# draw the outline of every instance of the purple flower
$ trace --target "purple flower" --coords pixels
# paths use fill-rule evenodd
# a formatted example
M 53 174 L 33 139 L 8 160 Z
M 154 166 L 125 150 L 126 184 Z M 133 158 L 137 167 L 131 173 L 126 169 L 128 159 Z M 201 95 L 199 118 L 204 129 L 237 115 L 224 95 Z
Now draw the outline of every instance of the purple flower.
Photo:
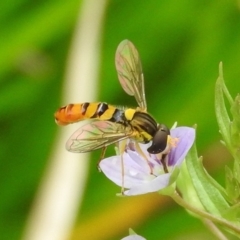
M 153 155 L 148 153 L 147 150 L 151 143 L 147 144 L 139 144 L 140 150 L 134 144 L 134 142 L 129 141 L 122 156 L 124 169 L 122 169 L 121 155 L 114 156 L 104 159 L 100 163 L 100 168 L 107 177 L 116 184 L 129 190 L 124 191 L 124 195 L 138 195 L 158 191 L 167 187 L 177 180 L 178 171 L 186 155 L 193 144 L 195 137 L 195 129 L 187 127 L 178 127 L 170 130 L 171 139 L 168 144 L 169 152 L 164 159 L 168 172 L 165 172 L 161 161 L 162 157 L 162 154 Z

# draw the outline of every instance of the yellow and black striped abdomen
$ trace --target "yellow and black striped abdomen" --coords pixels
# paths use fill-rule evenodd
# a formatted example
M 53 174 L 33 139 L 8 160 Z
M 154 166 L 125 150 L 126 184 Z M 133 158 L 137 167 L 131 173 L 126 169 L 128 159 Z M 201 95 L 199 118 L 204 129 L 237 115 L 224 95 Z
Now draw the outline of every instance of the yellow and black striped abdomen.
M 74 104 L 70 104 L 60 108 L 55 114 L 55 120 L 58 125 L 66 125 L 72 123 L 73 123 L 87 119 L 92 119 L 107 120 L 115 122 L 123 122 L 124 110 L 121 110 L 113 106 L 106 103 L 98 102 L 94 103 L 90 103 L 86 102 L 87 103 Z

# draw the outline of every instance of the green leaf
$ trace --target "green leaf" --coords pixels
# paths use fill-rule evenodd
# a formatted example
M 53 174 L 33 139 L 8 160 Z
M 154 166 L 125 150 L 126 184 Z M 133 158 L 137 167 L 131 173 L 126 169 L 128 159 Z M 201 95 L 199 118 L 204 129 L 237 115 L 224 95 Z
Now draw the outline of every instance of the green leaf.
M 237 202 L 240 194 L 240 165 L 239 167 L 240 161 L 240 154 L 239 150 L 240 140 L 240 94 L 233 100 L 224 82 L 222 69 L 222 65 L 220 62 L 219 69 L 219 78 L 217 79 L 215 93 L 215 103 L 216 115 L 218 123 L 225 145 L 228 149 L 234 158 L 234 164 L 233 171 L 226 167 L 225 169 L 226 173 L 226 190 L 227 198 L 231 203 Z M 229 102 L 230 106 L 230 110 L 232 114 L 233 119 L 231 122 L 225 105 L 224 99 L 224 95 Z
M 240 181 L 240 163 L 238 161 L 234 161 L 233 172 L 234 179 L 235 177 L 238 181 L 239 183 Z
M 232 206 L 226 211 L 224 215 L 226 217 L 224 218 L 231 219 L 235 219 L 237 225 L 238 223 L 239 225 L 240 211 L 240 207 L 238 202 L 237 204 L 236 204 Z
M 205 175 L 208 180 L 215 188 L 219 190 L 219 191 L 225 199 L 229 202 L 230 202 L 230 200 L 226 191 L 225 188 L 224 188 L 213 178 L 211 176 L 205 169 L 203 166 L 204 165 L 201 165 L 203 169 L 203 170 L 205 173 Z M 202 162 L 202 158 L 198 159 Z
M 226 191 L 230 200 L 232 203 L 236 203 L 237 202 L 240 195 L 240 185 L 238 179 L 233 175 L 235 175 L 234 172 L 232 172 L 230 168 L 226 166 L 225 168 L 226 182 Z
M 222 65 L 222 63 L 220 63 L 219 68 L 219 76 L 216 83 L 215 90 L 215 108 L 217 120 L 219 126 L 220 132 L 226 145 L 230 150 L 231 148 L 231 141 L 230 130 L 230 119 L 227 110 L 225 106 L 223 91 L 223 87 L 225 89 L 225 93 L 227 93 L 223 78 Z
M 233 118 L 234 124 L 235 124 L 237 129 L 240 130 L 240 94 L 237 94 L 237 95 L 234 101 L 232 102 L 230 111 L 231 111 Z
M 187 168 L 186 162 L 185 160 L 181 166 L 181 170 L 180 173 L 176 182 L 177 186 L 177 188 L 181 193 L 181 195 L 186 202 L 191 202 L 192 205 L 199 209 L 205 210 L 202 204 L 199 199 L 196 189 L 195 189 Z M 188 212 L 191 213 L 192 215 L 192 212 Z
M 233 118 L 233 119 L 230 130 L 231 138 L 231 146 L 233 150 L 234 157 L 239 163 L 240 161 L 240 154 L 239 150 L 240 142 L 240 95 L 238 94 L 235 99 L 236 100 L 232 102 L 230 110 L 232 114 Z
M 217 187 L 212 184 L 212 181 L 209 180 L 210 176 L 206 174 L 206 172 L 202 164 L 202 160 L 198 158 L 197 153 L 196 146 L 194 145 L 189 152 L 186 158 L 186 165 L 193 185 L 200 201 L 204 207 L 208 212 L 219 216 L 223 216 L 225 212 L 229 209 L 229 205 Z

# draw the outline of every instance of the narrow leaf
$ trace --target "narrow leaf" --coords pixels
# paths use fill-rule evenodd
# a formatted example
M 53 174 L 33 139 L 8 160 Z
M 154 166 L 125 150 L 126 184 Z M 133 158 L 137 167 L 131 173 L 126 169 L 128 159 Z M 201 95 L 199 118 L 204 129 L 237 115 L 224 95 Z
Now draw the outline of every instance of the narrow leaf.
M 226 145 L 230 150 L 231 148 L 230 130 L 230 119 L 227 110 L 225 106 L 223 91 L 223 87 L 224 83 L 222 71 L 222 65 L 220 62 L 219 69 L 219 76 L 216 83 L 215 90 L 215 107 L 216 115 L 220 131 L 221 134 Z
M 225 211 L 229 210 L 229 205 L 221 193 L 209 180 L 210 175 L 206 175 L 206 172 L 204 168 L 203 169 L 202 161 L 198 158 L 196 149 L 195 145 L 194 145 L 189 152 L 189 153 L 186 158 L 186 164 L 193 184 L 197 193 L 199 199 L 206 210 L 211 213 L 219 216 L 223 216 Z

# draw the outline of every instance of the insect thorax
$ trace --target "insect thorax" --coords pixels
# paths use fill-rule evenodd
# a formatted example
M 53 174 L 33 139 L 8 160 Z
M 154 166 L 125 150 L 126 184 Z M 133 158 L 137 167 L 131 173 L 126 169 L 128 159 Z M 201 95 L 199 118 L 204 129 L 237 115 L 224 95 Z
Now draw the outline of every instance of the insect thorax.
M 139 111 L 135 111 L 132 118 L 129 123 L 132 127 L 137 133 L 135 138 L 138 142 L 147 143 L 152 140 L 153 137 L 156 133 L 158 129 L 156 121 L 151 117 L 148 113 Z

